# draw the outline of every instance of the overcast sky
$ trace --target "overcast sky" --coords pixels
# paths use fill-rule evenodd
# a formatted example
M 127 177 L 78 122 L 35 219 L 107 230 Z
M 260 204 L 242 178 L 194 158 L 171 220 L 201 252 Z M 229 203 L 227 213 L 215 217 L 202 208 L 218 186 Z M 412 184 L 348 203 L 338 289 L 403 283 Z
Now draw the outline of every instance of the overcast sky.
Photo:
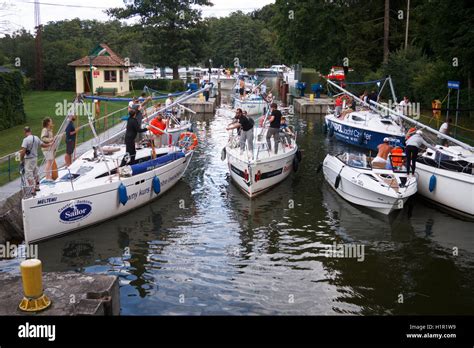
M 40 9 L 41 23 L 45 24 L 50 21 L 55 21 L 67 19 L 72 19 L 78 17 L 82 19 L 94 19 L 105 21 L 109 19 L 103 11 L 108 8 L 124 6 L 124 0 L 40 0 Z M 0 34 L 17 30 L 23 27 L 30 31 L 34 30 L 34 0 L 0 0 Z M 274 2 L 274 0 L 211 0 L 215 6 L 203 8 L 203 14 L 205 17 L 212 16 L 225 16 L 234 11 L 241 10 L 244 12 L 249 12 Z

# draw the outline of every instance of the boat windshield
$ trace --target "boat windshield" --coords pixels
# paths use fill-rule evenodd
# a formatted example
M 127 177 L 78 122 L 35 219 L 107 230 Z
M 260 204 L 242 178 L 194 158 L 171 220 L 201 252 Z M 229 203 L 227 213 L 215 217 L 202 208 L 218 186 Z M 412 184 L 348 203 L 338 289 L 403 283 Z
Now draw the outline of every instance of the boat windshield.
M 343 153 L 343 154 L 338 155 L 337 158 L 338 158 L 347 165 L 352 167 L 370 169 L 371 167 L 366 155 L 364 154 Z

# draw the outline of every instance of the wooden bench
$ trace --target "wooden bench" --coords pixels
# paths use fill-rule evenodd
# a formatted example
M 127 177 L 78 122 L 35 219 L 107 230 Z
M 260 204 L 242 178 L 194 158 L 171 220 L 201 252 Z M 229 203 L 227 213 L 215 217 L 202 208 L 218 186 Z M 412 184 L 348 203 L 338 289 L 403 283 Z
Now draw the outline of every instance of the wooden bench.
M 117 89 L 115 88 L 109 88 L 99 87 L 95 89 L 97 90 L 96 91 L 97 95 L 106 95 L 104 94 L 115 96 L 117 91 Z

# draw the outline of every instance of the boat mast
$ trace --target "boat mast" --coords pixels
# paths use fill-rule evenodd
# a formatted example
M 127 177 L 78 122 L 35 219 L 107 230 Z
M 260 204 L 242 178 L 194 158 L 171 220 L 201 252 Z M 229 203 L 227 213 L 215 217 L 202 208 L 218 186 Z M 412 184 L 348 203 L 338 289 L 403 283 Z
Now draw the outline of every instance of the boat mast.
M 369 99 L 369 105 L 371 104 L 373 105 L 372 109 L 376 110 L 375 107 L 380 108 L 386 111 L 390 114 L 399 117 L 404 120 L 415 125 L 420 128 L 425 129 L 432 133 L 452 142 L 453 143 L 458 145 L 469 151 L 474 151 L 474 147 L 470 146 L 469 145 L 449 136 L 442 133 L 424 124 L 414 120 L 406 116 L 383 105 L 373 101 Z M 352 97 L 356 100 L 364 104 L 368 103 L 363 102 L 360 98 L 331 81 L 325 78 L 327 82 Z

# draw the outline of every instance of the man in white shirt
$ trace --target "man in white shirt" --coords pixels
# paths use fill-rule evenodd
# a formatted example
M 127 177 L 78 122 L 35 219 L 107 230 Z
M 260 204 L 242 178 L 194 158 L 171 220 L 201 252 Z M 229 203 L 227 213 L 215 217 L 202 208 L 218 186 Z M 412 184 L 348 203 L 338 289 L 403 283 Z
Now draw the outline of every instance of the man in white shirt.
M 409 98 L 406 96 L 405 95 L 403 99 L 398 105 L 398 112 L 401 113 L 406 116 L 408 115 L 408 111 L 410 103 Z
M 445 135 L 450 135 L 450 127 L 452 122 L 452 118 L 448 118 L 447 121 L 442 124 L 439 130 L 439 132 Z M 446 146 L 448 145 L 448 141 L 444 138 L 438 135 L 438 144 L 441 145 Z

